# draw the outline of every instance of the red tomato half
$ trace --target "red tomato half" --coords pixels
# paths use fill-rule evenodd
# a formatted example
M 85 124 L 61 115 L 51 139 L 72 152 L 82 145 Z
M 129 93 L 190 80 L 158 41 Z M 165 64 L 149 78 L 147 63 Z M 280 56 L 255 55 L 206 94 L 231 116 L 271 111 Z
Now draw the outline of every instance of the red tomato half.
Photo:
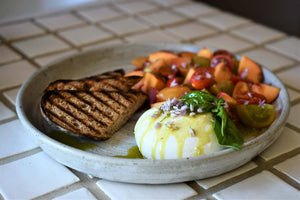
M 167 81 L 166 86 L 166 87 L 170 87 L 177 86 L 181 84 L 182 84 L 183 80 L 183 77 L 176 76 L 176 77 L 171 78 Z
M 194 73 L 191 78 L 190 82 L 193 87 L 198 90 L 199 90 L 203 89 L 208 88 L 214 84 L 213 71 L 214 69 L 210 67 L 199 67 Z
M 254 92 L 248 91 L 246 92 L 245 92 L 238 94 L 236 98 L 235 98 L 239 105 L 240 104 L 257 104 L 255 105 L 263 104 L 267 103 L 267 99 L 262 95 Z

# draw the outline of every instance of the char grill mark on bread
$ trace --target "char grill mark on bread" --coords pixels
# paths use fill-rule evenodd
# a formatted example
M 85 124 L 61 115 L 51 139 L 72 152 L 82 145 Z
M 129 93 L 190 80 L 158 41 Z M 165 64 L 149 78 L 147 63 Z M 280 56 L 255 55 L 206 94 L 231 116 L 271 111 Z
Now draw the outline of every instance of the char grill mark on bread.
M 43 95 L 41 104 L 42 111 L 49 119 L 63 128 L 78 134 L 97 139 L 107 139 L 111 137 L 113 133 L 119 129 L 130 117 L 144 102 L 147 96 L 141 92 L 135 91 L 124 92 L 120 91 L 64 91 L 52 90 L 54 91 L 48 91 Z
M 99 76 L 95 76 L 84 79 L 74 80 L 58 80 L 51 83 L 49 85 L 46 89 L 46 91 L 55 90 L 85 90 L 96 91 L 100 90 L 115 91 L 129 91 L 133 85 L 134 85 L 142 78 L 140 77 L 134 77 L 136 76 L 128 77 L 124 77 L 120 75 L 97 75 Z

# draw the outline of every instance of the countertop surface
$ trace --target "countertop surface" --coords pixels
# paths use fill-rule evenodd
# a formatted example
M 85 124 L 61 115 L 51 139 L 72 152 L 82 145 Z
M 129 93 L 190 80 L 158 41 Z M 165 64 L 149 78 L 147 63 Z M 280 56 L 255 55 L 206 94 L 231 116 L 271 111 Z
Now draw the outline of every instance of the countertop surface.
M 124 199 L 217 199 L 223 200 L 242 199 L 300 199 L 300 93 L 300 39 L 257 23 L 253 21 L 204 4 L 187 0 L 149 0 L 145 1 L 131 0 L 100 1 L 88 7 L 74 8 L 57 13 L 37 16 L 0 24 L 0 199 L 111 199 L 115 200 Z M 111 44 L 132 43 L 137 42 L 157 42 L 188 43 L 217 48 L 227 49 L 233 53 L 246 55 L 272 71 L 282 80 L 288 90 L 291 104 L 291 110 L 286 124 L 280 137 L 268 148 L 242 167 L 217 177 L 183 183 L 160 185 L 128 184 L 108 181 L 91 176 L 69 168 L 55 161 L 42 151 L 27 134 L 20 122 L 15 112 L 16 97 L 21 85 L 31 74 L 55 60 L 76 53 Z

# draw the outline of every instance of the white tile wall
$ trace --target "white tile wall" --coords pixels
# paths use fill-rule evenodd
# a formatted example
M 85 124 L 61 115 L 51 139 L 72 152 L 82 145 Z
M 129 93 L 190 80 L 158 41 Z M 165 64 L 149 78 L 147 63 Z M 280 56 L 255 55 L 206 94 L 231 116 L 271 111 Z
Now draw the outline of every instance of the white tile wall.
M 31 199 L 42 195 L 77 182 L 80 180 L 65 167 L 59 164 L 53 160 L 44 153 L 40 152 L 31 156 L 23 158 L 19 160 L 8 163 L 0 166 L 0 171 L 3 173 L 0 173 L 0 192 L 5 199 Z
M 265 199 L 299 199 L 299 191 L 293 187 L 287 184 L 283 181 L 268 171 L 264 171 L 260 173 L 243 181 L 221 191 L 213 195 L 216 198 L 220 200 L 225 200 L 240 199 L 248 200 L 258 199 L 256 200 Z

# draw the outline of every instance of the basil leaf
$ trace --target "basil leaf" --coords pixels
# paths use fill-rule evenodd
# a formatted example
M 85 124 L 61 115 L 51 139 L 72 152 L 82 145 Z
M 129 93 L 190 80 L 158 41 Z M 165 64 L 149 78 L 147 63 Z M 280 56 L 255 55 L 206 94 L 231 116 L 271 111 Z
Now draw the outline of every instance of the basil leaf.
M 220 145 L 227 146 L 236 149 L 241 149 L 244 142 L 243 136 L 241 133 L 229 117 L 227 112 L 224 106 L 223 108 L 225 100 L 222 98 L 219 99 L 214 96 L 202 91 L 191 91 L 191 92 L 181 97 L 186 105 L 192 105 L 196 108 L 202 108 L 206 112 L 212 112 L 214 119 L 214 123 L 213 127 L 217 138 Z

